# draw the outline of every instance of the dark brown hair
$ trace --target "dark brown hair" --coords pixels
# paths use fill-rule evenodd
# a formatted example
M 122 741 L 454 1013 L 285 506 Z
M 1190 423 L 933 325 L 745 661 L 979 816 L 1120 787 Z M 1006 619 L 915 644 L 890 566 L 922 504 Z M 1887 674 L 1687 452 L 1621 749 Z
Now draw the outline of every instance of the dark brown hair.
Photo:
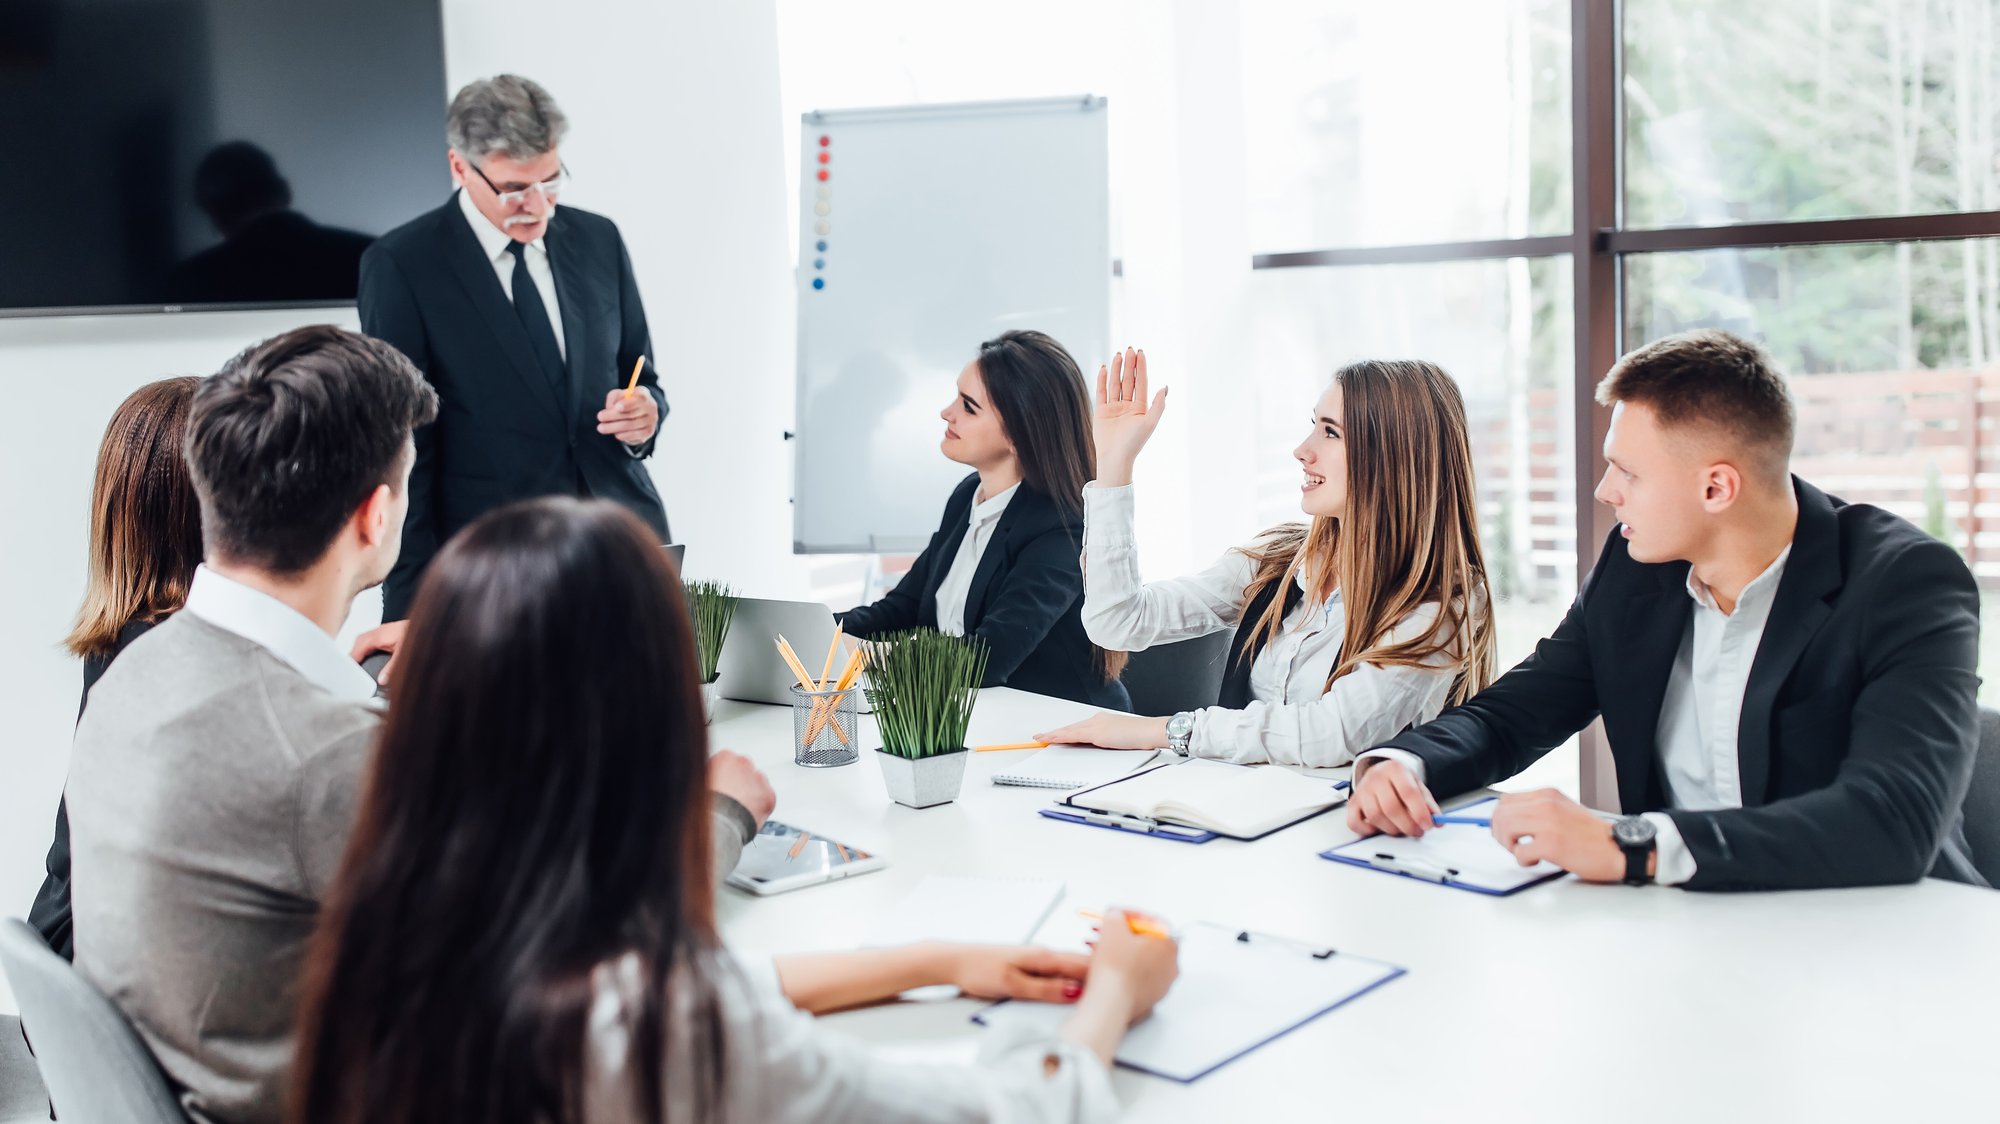
M 987 393 L 1020 463 L 1024 484 L 1050 498 L 1068 520 L 1081 522 L 1084 486 L 1096 476 L 1095 449 L 1092 435 L 1090 394 L 1076 361 L 1054 338 L 1035 330 L 1011 330 L 981 344 L 977 362 Z M 1119 677 L 1128 658 L 1127 653 L 1095 648 L 1095 664 L 1107 683 Z
M 1455 381 L 1436 364 L 1414 360 L 1368 360 L 1342 367 L 1334 377 L 1342 389 L 1342 430 L 1347 482 L 1345 515 L 1274 528 L 1246 552 L 1258 566 L 1244 594 L 1245 606 L 1276 582 L 1294 583 L 1303 572 L 1314 604 L 1326 601 L 1338 586 L 1345 606 L 1343 645 L 1325 686 L 1361 666 L 1427 666 L 1444 656 L 1456 673 L 1448 704 L 1462 704 L 1493 681 L 1496 659 L 1491 597 L 1479 532 L 1472 457 L 1463 400 Z M 1274 597 L 1242 645 L 1245 658 L 1280 634 L 1285 598 Z M 1425 634 L 1390 644 L 1389 634 L 1409 614 L 1428 602 L 1439 606 L 1435 622 Z
M 669 1008 L 687 1013 L 688 1039 L 677 1041 L 701 1087 L 688 1092 L 705 1120 L 718 1112 L 724 1061 L 719 997 L 701 960 L 720 948 L 714 922 L 706 736 L 689 614 L 665 551 L 631 514 L 609 502 L 551 498 L 515 504 L 483 516 L 447 544 L 422 579 L 399 660 L 395 704 L 379 737 L 355 828 L 308 954 L 288 1119 L 296 1124 L 573 1124 L 581 1119 L 594 971 L 631 956 L 641 968 L 631 1044 L 632 1096 L 649 1121 L 661 1113 Z
M 1627 353 L 1596 387 L 1596 402 L 1608 406 L 1616 403 L 1641 404 L 1651 409 L 1664 429 L 1706 428 L 1728 437 L 1756 456 L 1754 466 L 1768 481 L 1786 481 L 1795 425 L 1794 408 L 1786 384 L 1757 345 L 1725 331 L 1703 328 L 1666 337 Z
M 93 485 L 88 577 L 84 600 L 65 647 L 82 658 L 105 656 L 116 650 L 119 633 L 128 623 L 157 621 L 182 607 L 203 552 L 199 506 L 183 451 L 190 404 L 200 379 L 179 376 L 151 383 L 134 392 L 114 412 L 100 444 Z
M 203 534 L 209 549 L 220 558 L 284 575 L 301 573 L 323 557 L 342 527 L 375 488 L 386 483 L 400 490 L 403 451 L 414 429 L 435 419 L 437 397 L 410 362 L 390 344 L 325 324 L 297 329 L 252 346 L 203 383 L 194 396 L 187 440 L 187 457 L 201 501 Z

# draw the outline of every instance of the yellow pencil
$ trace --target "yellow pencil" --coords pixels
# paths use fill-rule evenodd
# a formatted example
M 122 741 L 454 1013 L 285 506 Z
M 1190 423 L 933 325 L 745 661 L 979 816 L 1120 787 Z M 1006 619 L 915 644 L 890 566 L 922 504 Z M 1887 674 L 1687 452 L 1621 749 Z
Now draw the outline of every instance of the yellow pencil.
M 1024 741 L 1026 742 L 986 745 L 973 747 L 973 752 L 986 752 L 1009 751 L 1046 748 L 1050 743 L 1035 741 Z
M 803 689 L 816 695 L 820 690 L 786 639 L 781 635 L 776 638 L 776 644 L 781 655 L 797 678 Z M 809 725 L 805 743 L 809 745 L 815 740 L 824 724 L 826 699 L 815 697 L 810 715 Z M 844 730 L 837 723 L 834 728 L 837 737 L 844 746 L 850 743 Z
M 1124 916 L 1129 931 L 1136 935 L 1162 939 L 1170 938 L 1172 934 L 1148 918 L 1127 912 Z M 1080 916 L 1093 921 L 1099 921 L 1103 919 L 1101 914 L 1093 911 L 1080 911 Z
M 824 711 L 816 710 L 808 727 L 806 742 L 810 744 L 827 720 L 833 717 L 834 709 L 838 704 L 838 695 L 851 687 L 866 662 L 865 649 L 857 648 L 852 654 L 834 688 L 834 696 L 819 700 L 825 707 Z M 835 729 L 845 744 L 845 734 L 836 722 Z
M 645 359 L 642 353 L 635 362 L 630 378 L 620 401 L 629 400 L 635 390 Z
M 836 631 L 830 644 L 819 682 L 819 689 L 824 690 L 831 678 L 835 659 L 838 653 L 843 629 L 837 625 Z

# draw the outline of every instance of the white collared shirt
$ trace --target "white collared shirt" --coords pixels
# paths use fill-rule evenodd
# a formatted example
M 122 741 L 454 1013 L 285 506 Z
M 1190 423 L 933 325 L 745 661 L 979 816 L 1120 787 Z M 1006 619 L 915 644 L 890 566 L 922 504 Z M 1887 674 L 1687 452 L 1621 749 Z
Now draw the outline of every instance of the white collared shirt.
M 969 523 L 950 568 L 940 583 L 936 595 L 938 629 L 949 635 L 963 635 L 966 631 L 964 618 L 972 579 L 1002 515 L 1021 485 L 1017 483 L 988 499 L 974 502 L 968 516 Z
M 458 196 L 461 209 L 496 273 L 502 290 L 511 300 L 514 259 L 509 247 L 516 241 L 479 211 L 465 190 L 460 189 Z M 559 353 L 567 360 L 564 330 L 552 268 L 544 237 L 527 244 L 523 259 L 538 290 L 552 328 Z
M 1670 808 L 1702 811 L 1741 808 L 1739 740 L 1741 710 L 1751 671 L 1792 548 L 1788 544 L 1767 569 L 1742 589 L 1733 612 L 1723 614 L 1706 585 L 1690 570 L 1685 587 L 1695 606 L 1672 667 L 1662 701 L 1655 739 Z M 1655 880 L 1664 885 L 1681 885 L 1692 879 L 1698 866 L 1673 820 L 1662 811 L 1641 814 L 1656 830 Z M 1362 758 L 1394 760 L 1407 767 L 1420 782 L 1428 783 L 1421 758 L 1402 749 L 1370 749 Z
M 320 626 L 281 601 L 201 565 L 197 567 L 183 611 L 263 647 L 320 688 L 341 699 L 367 702 L 375 698 L 376 683 Z
M 1456 674 L 1442 652 L 1431 667 L 1361 665 L 1328 687 L 1327 680 L 1342 652 L 1345 604 L 1339 591 L 1316 605 L 1304 599 L 1282 619 L 1280 634 L 1257 653 L 1249 673 L 1250 704 L 1239 710 L 1211 706 L 1197 711 L 1189 751 L 1197 756 L 1240 763 L 1272 762 L 1326 767 L 1347 764 L 1354 754 L 1442 711 Z M 1105 487 L 1093 482 L 1084 489 L 1085 524 L 1083 625 L 1094 644 L 1110 650 L 1135 650 L 1234 629 L 1241 623 L 1244 593 L 1257 568 L 1242 548 L 1229 550 L 1207 568 L 1191 576 L 1149 583 L 1141 580 L 1136 548 L 1132 486 Z M 1435 622 L 1439 606 L 1425 603 L 1391 627 L 1388 642 L 1395 643 L 1427 634 Z

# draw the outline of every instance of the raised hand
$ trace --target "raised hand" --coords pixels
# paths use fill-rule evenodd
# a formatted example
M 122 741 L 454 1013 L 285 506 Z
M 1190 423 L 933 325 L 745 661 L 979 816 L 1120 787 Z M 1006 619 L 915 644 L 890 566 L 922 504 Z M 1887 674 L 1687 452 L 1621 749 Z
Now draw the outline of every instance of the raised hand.
M 1160 424 L 1168 391 L 1164 386 L 1149 400 L 1147 361 L 1143 352 L 1128 348 L 1114 355 L 1108 365 L 1101 365 L 1097 378 L 1097 398 L 1093 429 L 1097 461 L 1097 481 L 1106 487 L 1129 485 L 1137 455 Z

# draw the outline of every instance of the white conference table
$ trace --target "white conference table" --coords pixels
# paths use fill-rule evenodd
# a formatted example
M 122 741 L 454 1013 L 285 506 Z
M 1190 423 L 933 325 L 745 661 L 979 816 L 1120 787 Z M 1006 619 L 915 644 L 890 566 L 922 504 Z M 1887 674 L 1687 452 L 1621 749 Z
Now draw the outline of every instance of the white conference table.
M 1330 863 L 1316 853 L 1352 838 L 1339 810 L 1249 844 L 1222 838 L 1199 847 L 1048 820 L 1034 813 L 1057 793 L 989 783 L 1023 752 L 974 754 L 957 802 L 919 811 L 891 803 L 881 783 L 872 720 L 860 719 L 860 761 L 828 770 L 793 765 L 789 707 L 718 703 L 711 744 L 748 754 L 769 776 L 778 795 L 777 818 L 886 856 L 886 870 L 763 899 L 725 889 L 717 907 L 725 941 L 742 951 L 765 953 L 850 948 L 926 873 L 1027 877 L 1064 881 L 1070 897 L 1057 912 L 1126 903 L 1182 923 L 1210 920 L 1400 964 L 1409 973 L 1188 1085 L 1117 1069 L 1113 1079 L 1128 1120 L 1290 1119 L 1395 1121 L 1906 1120 L 1948 1110 L 1955 1119 L 2000 1120 L 2000 977 L 2000 892 L 1932 880 L 1889 888 L 1726 895 L 1557 881 L 1500 899 Z M 921 1059 L 969 1060 L 977 1048 L 972 999 L 893 1004 L 828 1017 L 829 1026 Z M 981 692 L 968 740 L 974 744 L 1014 742 L 1089 710 L 1081 705 L 1001 688 Z

